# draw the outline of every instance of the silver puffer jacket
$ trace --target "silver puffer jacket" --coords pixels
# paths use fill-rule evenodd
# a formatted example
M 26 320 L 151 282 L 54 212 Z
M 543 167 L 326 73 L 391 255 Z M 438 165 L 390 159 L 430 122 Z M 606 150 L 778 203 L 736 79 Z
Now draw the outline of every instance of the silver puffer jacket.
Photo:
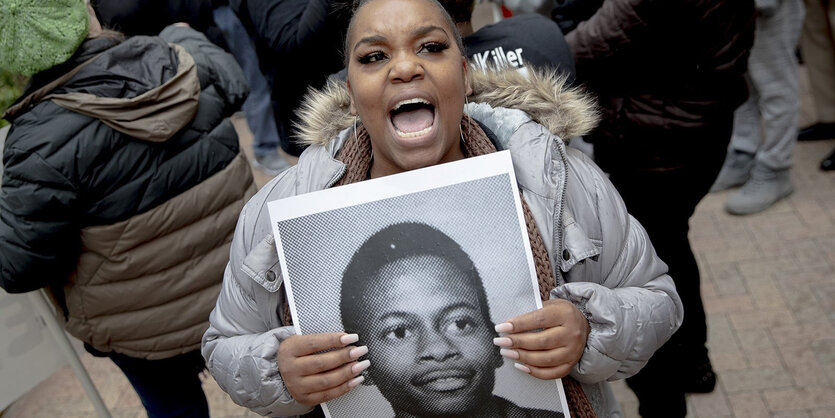
M 498 148 L 510 150 L 519 187 L 530 208 L 545 243 L 558 282 L 550 297 L 571 300 L 587 317 L 592 327 L 583 356 L 570 374 L 582 384 L 599 417 L 621 416 L 619 406 L 606 382 L 634 375 L 682 323 L 682 306 L 665 264 L 658 258 L 642 226 L 628 214 L 619 195 L 599 168 L 582 154 L 566 147 L 561 139 L 584 133 L 595 121 L 587 99 L 575 91 L 563 89 L 563 83 L 552 76 L 533 74 L 527 79 L 514 72 L 486 74 L 470 72 L 474 92 L 466 111 L 496 134 Z M 308 98 L 304 114 L 303 136 L 312 143 L 295 166 L 269 182 L 249 202 L 240 215 L 220 296 L 210 319 L 211 326 L 203 337 L 203 354 L 215 379 L 234 401 L 262 415 L 289 416 L 310 412 L 311 407 L 295 402 L 283 385 L 277 366 L 277 350 L 282 341 L 295 332 L 283 324 L 284 291 L 265 202 L 327 188 L 344 175 L 344 165 L 333 158 L 352 131 L 353 118 L 348 115 L 348 96 L 344 85 L 332 84 Z

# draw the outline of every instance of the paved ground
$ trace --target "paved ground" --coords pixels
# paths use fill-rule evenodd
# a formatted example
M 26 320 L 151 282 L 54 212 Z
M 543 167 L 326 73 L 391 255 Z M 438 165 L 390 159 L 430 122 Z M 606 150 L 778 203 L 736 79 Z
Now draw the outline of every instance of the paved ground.
M 713 394 L 689 396 L 688 402 L 689 417 L 835 417 L 835 172 L 824 173 L 818 170 L 819 161 L 835 147 L 833 140 L 798 144 L 794 154 L 793 178 L 797 190 L 792 196 L 763 213 L 746 217 L 734 217 L 724 212 L 722 205 L 729 192 L 710 195 L 700 205 L 691 222 L 691 239 L 703 276 L 703 292 L 709 324 L 709 349 L 720 381 Z M 66 366 L 25 395 L 2 414 L 4 418 L 29 417 L 94 417 L 94 410 L 71 370 Z M 145 413 L 130 385 L 110 361 L 86 355 L 82 359 L 114 417 L 144 417 Z M 207 374 L 204 384 L 213 417 L 240 417 L 257 415 L 232 403 Z M 614 385 L 628 417 L 637 417 L 637 404 L 634 397 L 621 381 Z M 243 145 L 248 151 L 251 137 L 242 120 L 237 119 Z M 804 94 L 802 125 L 812 122 L 808 94 Z M 268 178 L 258 171 L 255 176 L 260 185 Z

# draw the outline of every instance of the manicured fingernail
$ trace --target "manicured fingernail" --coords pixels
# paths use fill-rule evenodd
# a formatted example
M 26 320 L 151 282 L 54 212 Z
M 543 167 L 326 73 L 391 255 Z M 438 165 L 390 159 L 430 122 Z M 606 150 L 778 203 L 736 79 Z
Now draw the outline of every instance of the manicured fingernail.
M 370 365 L 370 361 L 368 360 L 364 360 L 355 364 L 351 367 L 353 374 L 358 374 L 367 369 Z
M 362 383 L 365 379 L 365 377 L 363 376 L 358 376 L 348 382 L 348 386 L 349 388 L 353 388 L 357 386 Z
M 516 350 L 506 349 L 502 348 L 504 349 L 500 349 L 500 354 L 504 357 L 512 359 L 519 359 L 519 354 Z
M 530 375 L 531 371 L 528 367 L 523 364 L 519 363 L 514 363 L 514 367 L 519 370 Z
M 347 334 L 340 337 L 340 342 L 345 345 L 354 343 L 358 341 L 359 339 L 358 334 Z
M 495 331 L 499 333 L 508 333 L 513 331 L 513 324 L 506 322 L 495 325 Z
M 349 355 L 351 359 L 357 359 L 362 356 L 368 353 L 368 349 L 367 346 L 361 346 L 352 349 L 349 351 Z
M 493 339 L 493 341 L 494 345 L 502 347 L 508 347 L 512 346 L 512 341 L 510 338 L 502 337 L 498 337 Z

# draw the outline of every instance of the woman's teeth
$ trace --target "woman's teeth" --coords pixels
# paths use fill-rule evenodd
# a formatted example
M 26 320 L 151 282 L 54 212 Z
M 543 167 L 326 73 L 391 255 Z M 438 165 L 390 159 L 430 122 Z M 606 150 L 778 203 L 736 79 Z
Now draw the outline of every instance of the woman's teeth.
M 397 111 L 401 107 L 405 105 L 417 103 L 425 104 L 429 105 L 429 102 L 421 98 L 411 98 L 413 99 L 409 99 L 398 102 L 392 110 L 393 111 Z
M 395 131 L 396 135 L 402 138 L 407 139 L 420 137 L 430 133 L 433 127 L 435 118 L 434 107 L 427 100 L 420 98 L 412 98 L 398 102 L 396 106 L 390 111 L 390 119 Z
M 403 132 L 401 131 L 395 127 L 395 130 L 398 135 L 402 138 L 412 138 L 419 137 L 428 133 L 432 130 L 433 126 L 431 125 L 419 131 L 413 132 Z

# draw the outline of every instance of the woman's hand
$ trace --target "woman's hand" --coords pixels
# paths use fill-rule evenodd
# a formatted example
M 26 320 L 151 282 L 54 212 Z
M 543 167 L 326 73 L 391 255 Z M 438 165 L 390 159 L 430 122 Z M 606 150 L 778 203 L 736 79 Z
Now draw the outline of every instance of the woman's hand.
M 333 333 L 324 333 L 320 334 L 294 335 L 283 341 L 279 346 L 277 363 L 286 388 L 298 403 L 313 405 L 331 400 L 344 394 L 364 380 L 364 376 L 357 376 L 370 365 L 369 360 L 355 361 L 360 357 L 366 354 L 368 350 L 366 346 L 349 346 L 359 340 L 357 334 Z
M 504 323 L 496 325 L 496 332 L 508 334 L 493 340 L 495 345 L 502 347 L 501 354 L 506 357 L 517 361 L 516 368 L 538 378 L 547 380 L 561 378 L 567 375 L 582 356 L 590 328 L 587 319 L 571 302 L 561 299 L 553 299 L 543 303 L 542 308 L 513 318 Z M 538 332 L 528 332 L 534 330 L 542 330 Z

